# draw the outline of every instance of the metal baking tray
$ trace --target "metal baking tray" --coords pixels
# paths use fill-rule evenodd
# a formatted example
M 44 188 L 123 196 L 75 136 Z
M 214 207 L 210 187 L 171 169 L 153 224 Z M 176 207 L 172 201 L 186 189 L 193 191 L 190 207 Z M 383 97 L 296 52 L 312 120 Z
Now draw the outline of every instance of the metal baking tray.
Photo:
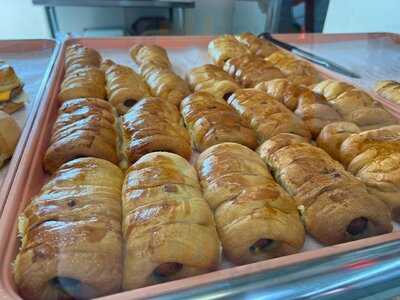
M 39 106 L 40 101 L 46 88 L 47 84 L 59 47 L 55 40 L 47 39 L 36 39 L 34 40 L 4 40 L 0 41 L 0 59 L 4 60 L 12 66 L 18 76 L 24 82 L 24 93 L 23 97 L 27 100 L 24 108 L 12 114 L 20 126 L 23 130 L 14 154 L 12 158 L 4 167 L 0 169 L 0 217 L 10 187 L 20 160 Z
M 131 65 L 128 50 L 134 43 L 151 44 L 157 44 L 166 48 L 176 71 L 181 75 L 193 67 L 209 62 L 207 55 L 207 46 L 212 37 L 134 37 L 112 38 L 92 38 L 70 39 L 63 43 L 38 110 L 33 129 L 28 139 L 17 171 L 6 202 L 3 216 L 0 222 L 0 240 L 9 242 L 0 244 L 0 298 L 9 299 L 19 299 L 12 277 L 12 262 L 15 257 L 17 249 L 16 221 L 19 214 L 31 199 L 40 189 L 47 177 L 42 168 L 42 159 L 48 145 L 51 129 L 57 114 L 58 105 L 56 97 L 63 75 L 65 49 L 69 44 L 78 43 L 99 50 L 104 58 L 109 58 L 114 60 L 118 63 Z M 233 266 L 224 262 L 220 270 L 201 275 L 124 292 L 104 297 L 101 299 L 145 299 L 207 285 L 272 270 L 277 270 L 281 268 L 359 249 L 400 239 L 399 225 L 395 223 L 395 232 L 375 237 L 328 247 L 323 247 L 314 240 L 308 236 L 302 252 L 288 256 L 268 260 L 242 266 Z M 365 35 L 331 35 L 331 37 L 323 35 L 323 42 L 332 42 L 344 37 L 345 41 L 365 38 Z M 303 35 L 278 35 L 277 37 L 287 41 L 308 41 Z M 319 68 L 325 77 L 337 78 L 337 76 Z M 313 40 L 317 37 L 313 36 Z

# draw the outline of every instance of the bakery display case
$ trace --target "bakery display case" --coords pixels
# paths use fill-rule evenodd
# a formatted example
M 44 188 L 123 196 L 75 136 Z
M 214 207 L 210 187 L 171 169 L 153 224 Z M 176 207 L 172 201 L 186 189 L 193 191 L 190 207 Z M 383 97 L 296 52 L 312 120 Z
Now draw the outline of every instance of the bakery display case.
M 399 295 L 398 248 L 398 194 L 400 107 L 386 99 L 380 88 L 375 90 L 376 80 L 399 79 L 398 53 L 399 37 L 394 34 L 277 34 L 275 38 L 334 61 L 359 74 L 361 78 L 351 78 L 315 65 L 251 34 L 205 36 L 93 38 L 68 38 L 61 43 L 40 96 L 29 134 L 22 138 L 19 163 L 13 165 L 3 186 L 5 191 L 0 226 L 0 245 L 0 296 L 6 299 L 61 299 L 66 298 L 155 299 L 334 298 L 344 295 L 350 298 L 387 298 Z M 375 61 L 377 67 L 370 69 L 368 61 Z

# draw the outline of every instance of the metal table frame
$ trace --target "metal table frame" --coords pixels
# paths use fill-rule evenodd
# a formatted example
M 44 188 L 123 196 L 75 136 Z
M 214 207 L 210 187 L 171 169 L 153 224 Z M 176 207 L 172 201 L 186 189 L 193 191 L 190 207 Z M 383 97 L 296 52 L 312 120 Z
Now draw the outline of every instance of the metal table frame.
M 179 29 L 184 32 L 185 23 L 184 18 L 184 8 L 191 8 L 195 7 L 195 0 L 143 0 L 139 1 L 135 0 L 32 0 L 33 4 L 36 5 L 45 6 L 45 9 L 52 36 L 55 38 L 60 30 L 55 7 L 60 6 L 68 6 L 91 7 L 143 7 L 168 8 L 171 21 L 173 21 L 173 9 L 177 10 Z

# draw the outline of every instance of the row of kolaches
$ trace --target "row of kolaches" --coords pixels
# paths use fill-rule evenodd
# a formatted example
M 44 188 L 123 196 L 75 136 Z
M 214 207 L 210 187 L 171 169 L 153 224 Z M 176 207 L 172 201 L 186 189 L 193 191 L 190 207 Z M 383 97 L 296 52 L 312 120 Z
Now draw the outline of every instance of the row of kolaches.
M 393 231 L 391 219 L 400 220 L 400 128 L 395 119 L 366 93 L 346 83 L 322 79 L 314 68 L 253 35 L 246 33 L 238 36 L 224 35 L 209 43 L 209 55 L 213 63 L 194 68 L 187 75 L 186 81 L 175 74 L 166 51 L 155 45 L 136 45 L 129 51 L 138 71 L 102 58 L 95 50 L 78 45 L 68 47 L 65 58 L 65 75 L 59 94 L 60 107 L 44 160 L 44 169 L 53 175 L 21 215 L 19 229 L 22 242 L 15 264 L 15 281 L 22 296 L 31 299 L 63 299 L 69 296 L 83 298 L 99 296 L 211 271 L 219 267 L 222 249 L 225 257 L 234 264 L 243 264 L 295 253 L 302 249 L 306 231 L 322 244 L 329 245 Z M 201 153 L 197 160 L 190 165 L 193 150 Z

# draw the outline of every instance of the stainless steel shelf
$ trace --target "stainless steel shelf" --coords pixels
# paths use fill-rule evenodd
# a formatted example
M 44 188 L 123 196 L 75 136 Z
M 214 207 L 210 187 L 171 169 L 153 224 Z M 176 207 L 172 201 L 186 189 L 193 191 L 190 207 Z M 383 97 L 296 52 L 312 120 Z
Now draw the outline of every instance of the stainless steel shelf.
M 391 299 L 400 294 L 400 241 L 396 241 L 352 252 L 314 260 L 279 269 L 225 281 L 160 297 L 158 299 L 162 300 L 179 299 L 264 299 L 272 300 L 281 299 Z

